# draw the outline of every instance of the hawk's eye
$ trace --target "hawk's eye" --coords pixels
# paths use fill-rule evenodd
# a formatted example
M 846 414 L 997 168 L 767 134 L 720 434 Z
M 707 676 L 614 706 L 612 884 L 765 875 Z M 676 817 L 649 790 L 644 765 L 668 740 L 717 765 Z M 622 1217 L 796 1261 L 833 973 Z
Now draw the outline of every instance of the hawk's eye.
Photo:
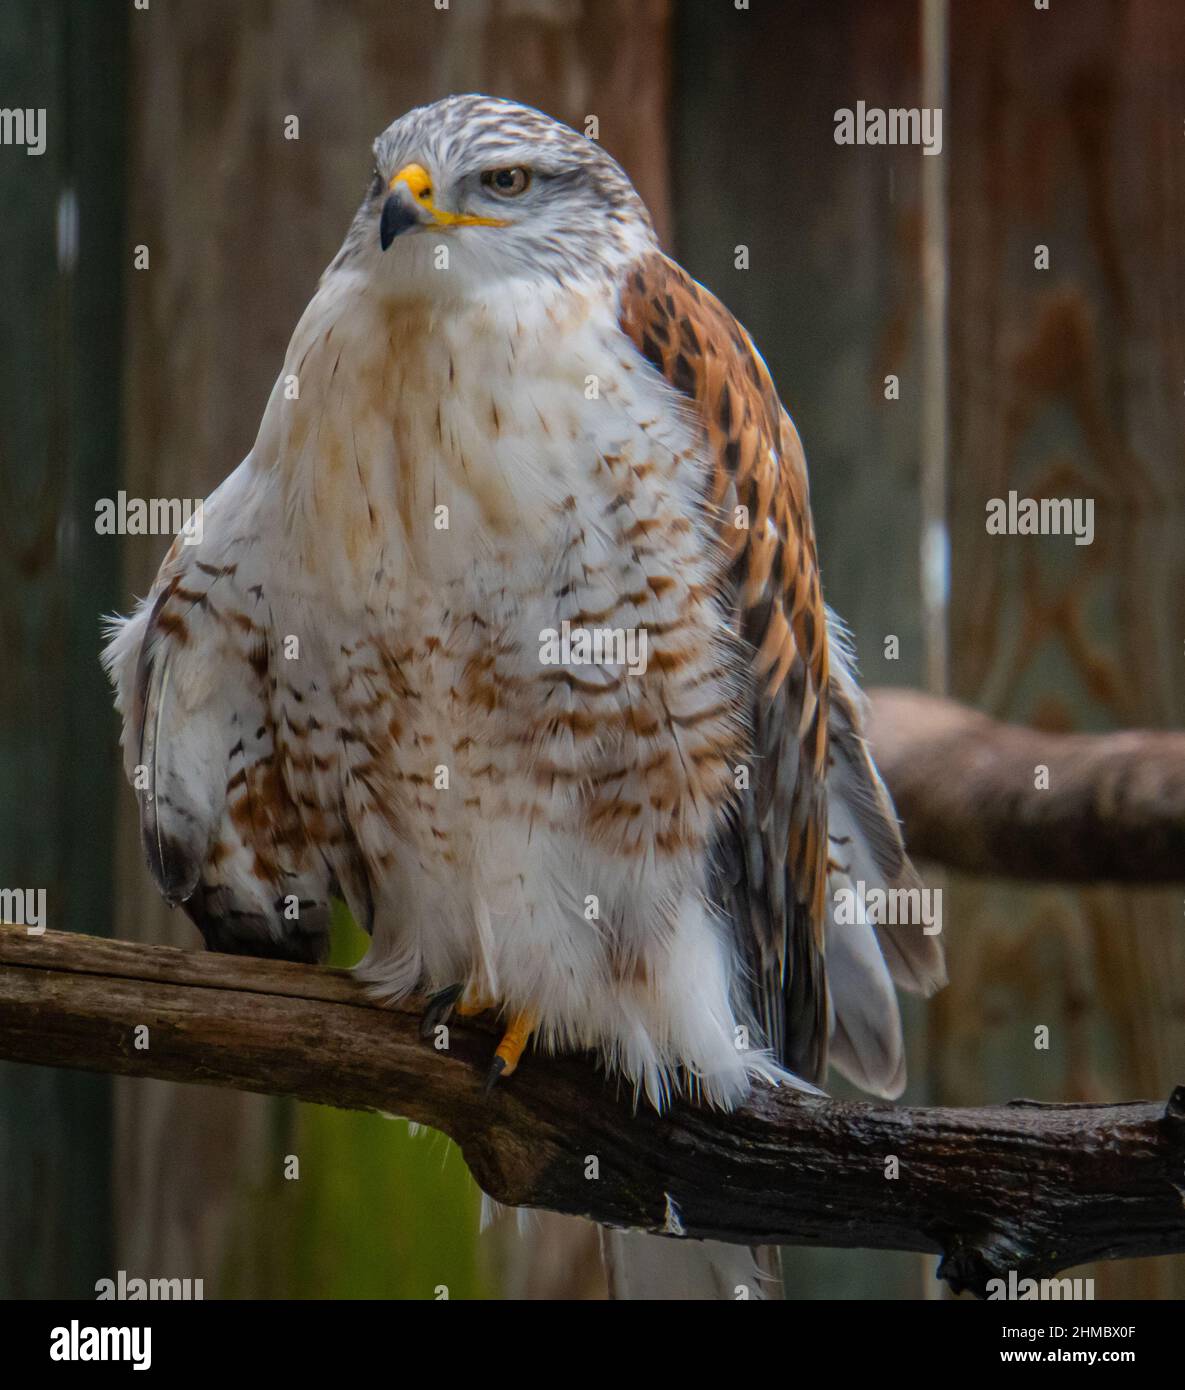
M 482 184 L 502 197 L 515 197 L 521 195 L 529 186 L 531 178 L 530 172 L 525 168 L 518 166 L 484 171 L 482 177 Z
M 372 183 L 370 191 L 370 196 L 375 197 L 384 190 L 385 183 L 377 167 L 372 170 Z

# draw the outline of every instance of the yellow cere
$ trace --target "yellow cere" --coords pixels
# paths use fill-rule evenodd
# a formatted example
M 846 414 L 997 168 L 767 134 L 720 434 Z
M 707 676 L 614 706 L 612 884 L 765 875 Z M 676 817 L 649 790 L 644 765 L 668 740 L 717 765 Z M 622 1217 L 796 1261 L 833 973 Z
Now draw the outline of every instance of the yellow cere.
M 412 163 L 405 166 L 394 174 L 388 184 L 389 191 L 394 191 L 399 184 L 404 184 L 418 203 L 432 215 L 433 225 L 466 225 L 505 226 L 510 224 L 504 219 L 490 218 L 448 212 L 435 206 L 432 200 L 432 181 L 427 171 L 420 164 Z

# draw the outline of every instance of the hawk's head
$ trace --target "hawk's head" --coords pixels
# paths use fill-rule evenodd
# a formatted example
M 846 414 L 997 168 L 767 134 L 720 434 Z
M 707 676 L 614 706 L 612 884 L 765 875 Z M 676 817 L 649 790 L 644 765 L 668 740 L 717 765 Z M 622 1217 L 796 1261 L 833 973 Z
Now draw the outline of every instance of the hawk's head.
M 375 177 L 346 243 L 349 256 L 375 256 L 374 273 L 394 287 L 451 293 L 496 278 L 565 280 L 611 274 L 655 243 L 648 213 L 623 170 L 596 142 L 529 106 L 481 95 L 462 95 L 414 109 L 394 122 L 375 142 Z

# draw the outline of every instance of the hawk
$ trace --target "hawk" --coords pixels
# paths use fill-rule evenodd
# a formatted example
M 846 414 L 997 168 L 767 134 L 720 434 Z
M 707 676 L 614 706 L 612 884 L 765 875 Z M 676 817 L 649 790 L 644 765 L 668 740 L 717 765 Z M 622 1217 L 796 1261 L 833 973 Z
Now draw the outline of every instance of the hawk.
M 679 1093 L 727 1108 L 760 1076 L 821 1083 L 829 1063 L 868 1091 L 895 1097 L 905 1081 L 896 985 L 926 993 L 943 980 L 941 948 L 920 926 L 836 913 L 837 897 L 913 885 L 894 811 L 862 736 L 862 705 L 842 627 L 823 602 L 802 444 L 753 342 L 724 306 L 660 250 L 649 215 L 623 170 L 593 141 L 520 103 L 465 94 L 408 112 L 376 140 L 373 184 L 293 335 L 250 453 L 206 502 L 200 544 L 179 536 L 135 615 L 116 623 L 107 651 L 149 867 L 167 902 L 182 905 L 213 950 L 314 961 L 326 952 L 332 898 L 342 897 L 373 940 L 358 974 L 385 998 L 429 994 L 428 1021 L 491 1007 L 505 1020 L 490 1075 L 510 1075 L 530 1038 L 546 1049 L 587 1049 L 657 1107 Z

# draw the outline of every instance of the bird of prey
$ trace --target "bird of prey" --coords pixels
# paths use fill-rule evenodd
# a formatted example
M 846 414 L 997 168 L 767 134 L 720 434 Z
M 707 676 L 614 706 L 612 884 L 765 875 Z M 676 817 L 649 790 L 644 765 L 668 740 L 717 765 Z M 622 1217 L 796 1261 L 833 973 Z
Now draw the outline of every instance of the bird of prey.
M 894 1097 L 905 1082 L 895 985 L 927 992 L 943 980 L 941 947 L 916 924 L 836 911 L 837 901 L 915 884 L 891 803 L 862 738 L 862 706 L 842 628 L 823 601 L 802 446 L 754 343 L 723 305 L 660 250 L 649 215 L 624 172 L 599 145 L 532 108 L 470 94 L 409 111 L 376 139 L 373 183 L 294 333 L 250 453 L 206 502 L 200 544 L 179 536 L 140 609 L 116 625 L 107 650 L 149 866 L 166 900 L 185 908 L 213 950 L 314 961 L 326 951 L 331 898 L 340 895 L 373 938 L 359 972 L 383 997 L 431 996 L 430 1022 L 460 1010 L 496 1009 L 505 1023 L 490 1075 L 513 1073 L 530 1038 L 545 1049 L 586 1049 L 657 1107 L 679 1093 L 722 1107 L 738 1103 L 758 1076 L 822 1083 L 830 1062 L 865 1089 Z

